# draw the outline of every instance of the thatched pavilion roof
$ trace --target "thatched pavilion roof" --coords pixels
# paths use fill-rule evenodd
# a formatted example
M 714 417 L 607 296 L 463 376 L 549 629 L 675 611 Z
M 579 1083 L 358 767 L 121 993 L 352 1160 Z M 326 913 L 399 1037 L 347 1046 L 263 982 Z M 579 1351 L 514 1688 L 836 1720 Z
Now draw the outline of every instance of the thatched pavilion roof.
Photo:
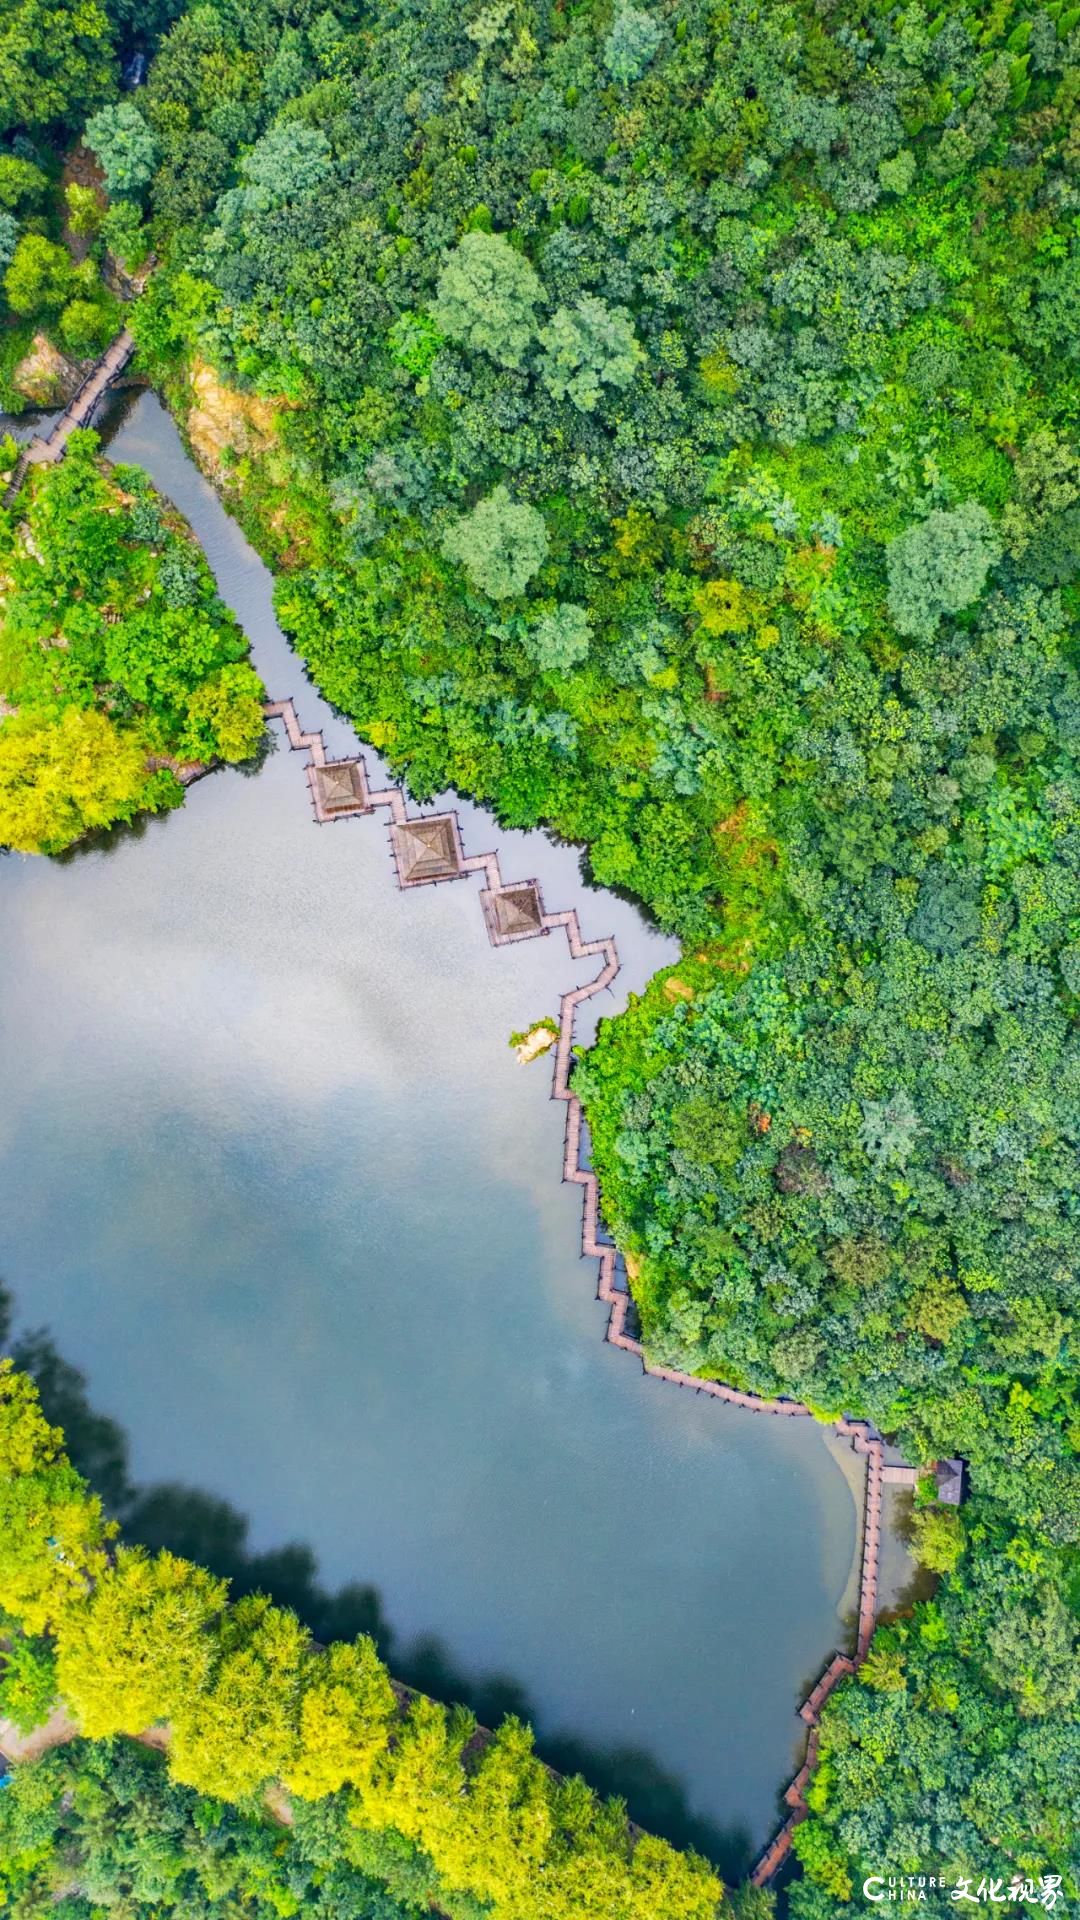
M 394 825 L 391 830 L 395 858 L 401 886 L 407 886 L 456 877 L 462 872 L 463 857 L 456 818 L 450 814 L 417 819 Z
M 367 787 L 362 764 L 356 760 L 329 763 L 312 768 L 312 774 L 317 813 L 321 816 L 334 817 L 344 814 L 369 810 Z
M 484 892 L 482 902 L 490 938 L 495 945 L 534 936 L 544 931 L 543 922 L 544 911 L 538 883 L 531 880 Z

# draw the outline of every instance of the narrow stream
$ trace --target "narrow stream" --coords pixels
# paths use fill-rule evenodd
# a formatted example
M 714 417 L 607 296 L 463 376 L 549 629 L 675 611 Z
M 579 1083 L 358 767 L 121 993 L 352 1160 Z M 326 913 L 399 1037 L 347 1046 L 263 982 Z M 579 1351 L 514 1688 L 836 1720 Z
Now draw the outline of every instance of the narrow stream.
M 126 1437 L 142 1535 L 269 1582 L 324 1629 L 379 1625 L 398 1672 L 491 1714 L 512 1704 L 533 1718 L 546 1756 L 628 1796 L 633 1814 L 738 1869 L 767 1835 L 798 1746 L 797 1700 L 844 1634 L 839 1615 L 857 1538 L 854 1494 L 817 1428 L 737 1412 L 645 1379 L 634 1361 L 605 1345 L 593 1264 L 579 1259 L 580 1195 L 559 1182 L 563 1110 L 549 1101 L 549 1062 L 519 1067 L 506 1040 L 592 971 L 555 936 L 493 951 L 485 936 L 474 880 L 398 894 L 381 817 L 314 827 L 302 764 L 279 743 L 257 776 L 221 772 L 193 788 L 182 811 L 60 863 L 11 856 L 0 864 L 0 1261 L 21 1328 L 44 1327 L 62 1359 L 85 1371 L 91 1407 L 117 1425 L 89 1433 L 106 1476 Z M 115 429 L 111 456 L 141 462 L 193 524 L 273 697 L 294 696 L 303 726 L 323 726 L 332 751 L 350 750 L 353 735 L 317 698 L 272 618 L 270 577 L 188 458 L 157 399 L 144 394 Z M 498 848 L 505 878 L 539 877 L 549 908 L 577 906 L 586 938 L 615 932 L 623 962 L 620 998 L 675 952 L 628 904 L 582 885 L 576 853 L 535 834 L 500 832 L 482 810 L 457 802 L 467 852 Z

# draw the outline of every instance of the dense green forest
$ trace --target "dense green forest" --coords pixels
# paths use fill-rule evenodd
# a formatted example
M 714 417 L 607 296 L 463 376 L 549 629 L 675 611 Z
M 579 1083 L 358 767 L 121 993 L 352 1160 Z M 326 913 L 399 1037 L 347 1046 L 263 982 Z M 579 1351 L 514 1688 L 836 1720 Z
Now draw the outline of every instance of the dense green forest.
M 106 207 L 99 176 L 86 153 L 80 166 L 64 153 L 94 107 L 102 107 L 116 95 L 115 21 L 93 0 L 74 5 L 42 5 L 39 0 L 12 0 L 0 18 L 0 307 L 5 323 L 0 332 L 0 406 L 17 411 L 29 404 L 54 404 L 76 380 L 79 364 L 98 353 L 118 327 L 120 280 L 100 238 Z M 106 229 L 118 255 L 132 252 L 132 222 L 112 211 Z M 147 251 L 141 239 L 134 247 L 132 266 Z
M 8 515 L 0 508 L 0 715 L 0 843 L 25 851 L 57 852 L 89 831 L 181 802 L 181 777 L 215 760 L 250 760 L 263 741 L 263 688 L 247 657 L 247 641 L 218 597 L 206 561 L 178 514 L 155 493 L 141 468 L 107 466 L 97 458 L 94 433 L 76 432 L 62 464 L 31 469 L 29 492 Z
M 93 64 L 44 120 L 86 115 L 108 202 L 96 246 L 160 262 L 132 317 L 143 360 L 278 577 L 278 612 L 321 686 L 422 797 L 454 784 L 515 825 L 543 821 L 584 846 L 595 879 L 630 891 L 687 945 L 674 990 L 660 979 L 578 1067 L 609 1222 L 633 1262 L 643 1337 L 656 1360 L 873 1418 L 921 1459 L 961 1452 L 973 1489 L 960 1529 L 924 1521 L 919 1551 L 943 1578 L 937 1598 L 879 1635 L 870 1661 L 829 1706 L 793 1908 L 805 1920 L 840 1911 L 868 1871 L 1080 1878 L 1080 1417 L 1075 1347 L 1080 1119 L 1080 598 L 1080 8 L 1006 0 L 970 5 L 571 0 L 310 7 L 228 1 L 194 6 L 166 30 L 146 88 L 116 104 Z
M 417 1920 L 425 1910 L 422 1874 L 412 1872 L 413 1888 L 397 1897 L 349 1858 L 354 1834 L 339 1803 L 305 1805 L 291 1830 L 169 1782 L 162 1756 L 127 1741 L 115 1740 L 64 1747 L 16 1770 L 0 1800 L 0 1909 L 19 1915 L 50 1913 L 58 1920 L 99 1920 L 116 1913 L 128 1920 L 174 1915 L 186 1920 L 290 1920 L 294 1914 L 313 1920 Z

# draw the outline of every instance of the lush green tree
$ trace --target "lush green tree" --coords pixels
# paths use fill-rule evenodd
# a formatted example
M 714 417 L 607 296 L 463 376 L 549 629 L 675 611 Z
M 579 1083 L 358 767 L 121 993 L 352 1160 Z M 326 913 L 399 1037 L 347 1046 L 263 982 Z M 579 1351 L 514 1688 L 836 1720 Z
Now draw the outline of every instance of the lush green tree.
M 441 271 L 432 308 L 433 321 L 446 338 L 487 356 L 503 367 L 519 368 L 536 334 L 536 309 L 542 298 L 542 284 L 529 262 L 500 234 L 475 230 L 465 233 Z
M 542 671 L 563 672 L 583 661 L 588 654 L 591 631 L 587 610 L 582 606 L 569 602 L 559 602 L 551 610 L 542 614 L 538 620 L 523 636 L 524 644 Z
M 116 332 L 117 314 L 115 304 L 106 300 L 93 301 L 77 297 L 65 306 L 60 316 L 58 328 L 61 342 L 65 350 L 76 357 L 96 357 Z
M 1019 1712 L 1026 1717 L 1068 1713 L 1080 1700 L 1080 1634 L 1075 1616 L 1067 1607 L 1056 1588 L 1048 1583 L 1034 1597 L 1031 1606 L 1011 1606 L 989 1627 L 987 1672 L 1015 1697 Z
M 591 413 L 599 404 L 603 383 L 620 389 L 628 385 L 645 356 L 636 340 L 630 315 L 623 309 L 612 309 L 594 295 L 583 295 L 572 308 L 558 307 L 539 337 L 543 353 L 541 372 L 545 383 L 556 401 L 568 397 L 578 409 Z
M 138 107 L 130 100 L 123 100 L 102 108 L 87 121 L 84 138 L 96 156 L 104 173 L 106 187 L 111 198 L 137 198 L 150 182 L 157 162 L 158 150 L 154 135 Z
M 132 201 L 122 200 L 113 203 L 104 215 L 101 226 L 101 236 L 110 252 L 130 271 L 134 271 L 146 257 L 149 243 L 147 230 L 143 226 L 138 208 Z
M 655 18 L 641 9 L 620 0 L 603 51 L 604 63 L 614 79 L 622 84 L 627 85 L 638 79 L 655 56 L 662 37 L 660 25 Z
M 900 634 L 928 639 L 944 615 L 958 612 L 971 605 L 983 591 L 989 571 L 1001 556 L 1001 543 L 986 507 L 970 500 L 954 510 L 934 509 L 924 520 L 905 529 L 888 545 L 889 612 Z
M 281 1920 L 301 1911 L 312 1920 L 419 1920 L 420 1907 L 396 1899 L 376 1880 L 345 1860 L 345 1810 L 332 1805 L 285 1828 L 259 1812 L 242 1814 L 170 1782 L 162 1756 L 128 1742 L 78 1743 L 16 1769 L 0 1799 L 0 1883 L 13 1912 L 53 1912 L 62 1920 L 88 1920 L 89 1915 L 123 1914 L 133 1920 L 159 1920 L 171 1914 L 186 1920 Z
M 115 71 L 109 20 L 96 0 L 12 0 L 0 21 L 0 135 L 19 128 L 48 130 L 56 123 L 76 126 L 87 111 L 115 91 Z
M 29 160 L 14 153 L 0 153 L 0 207 L 10 210 L 37 206 L 45 192 L 47 184 L 46 176 L 39 167 Z
M 513 501 L 507 488 L 501 485 L 447 529 L 442 538 L 442 555 L 463 566 L 473 586 L 494 600 L 520 596 L 548 556 L 548 542 L 543 516 L 527 503 Z
M 51 1644 L 45 1637 L 30 1637 L 20 1632 L 15 1621 L 3 1621 L 3 1645 L 0 1649 L 0 1717 L 9 1719 L 20 1732 L 27 1734 L 48 1720 L 55 1706 L 57 1693 L 56 1664 Z
M 37 233 L 25 233 L 19 240 L 5 275 L 4 285 L 8 303 L 16 313 L 23 315 L 54 314 L 69 301 L 74 285 L 74 270 L 66 249 Z

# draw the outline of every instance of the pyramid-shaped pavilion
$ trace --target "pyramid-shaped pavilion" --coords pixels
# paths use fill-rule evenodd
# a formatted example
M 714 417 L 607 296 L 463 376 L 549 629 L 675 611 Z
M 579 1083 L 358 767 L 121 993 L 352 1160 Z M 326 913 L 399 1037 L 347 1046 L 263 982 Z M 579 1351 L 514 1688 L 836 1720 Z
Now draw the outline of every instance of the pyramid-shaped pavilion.
M 314 766 L 311 770 L 311 783 L 317 820 L 323 821 L 370 811 L 367 786 L 362 763 L 356 759 Z
M 459 877 L 463 869 L 463 853 L 456 817 L 449 815 L 431 816 L 396 824 L 391 828 L 392 845 L 400 884 L 405 887 Z
M 535 879 L 482 892 L 481 899 L 490 940 L 494 946 L 536 936 L 544 931 L 544 911 L 539 886 Z

